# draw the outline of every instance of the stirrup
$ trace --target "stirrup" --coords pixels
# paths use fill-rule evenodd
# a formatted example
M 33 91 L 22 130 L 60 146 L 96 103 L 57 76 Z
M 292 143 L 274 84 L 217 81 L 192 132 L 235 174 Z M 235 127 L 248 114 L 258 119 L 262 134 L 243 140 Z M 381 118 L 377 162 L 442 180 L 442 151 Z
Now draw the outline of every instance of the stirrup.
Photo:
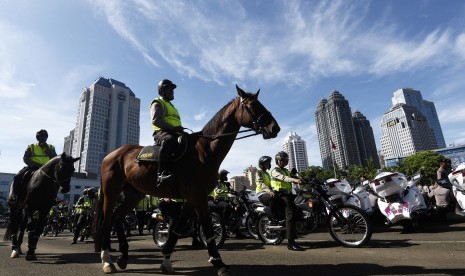
M 168 173 L 168 172 L 165 171 L 158 175 L 157 180 L 157 187 L 158 187 L 164 184 L 170 184 L 174 182 L 174 175 Z

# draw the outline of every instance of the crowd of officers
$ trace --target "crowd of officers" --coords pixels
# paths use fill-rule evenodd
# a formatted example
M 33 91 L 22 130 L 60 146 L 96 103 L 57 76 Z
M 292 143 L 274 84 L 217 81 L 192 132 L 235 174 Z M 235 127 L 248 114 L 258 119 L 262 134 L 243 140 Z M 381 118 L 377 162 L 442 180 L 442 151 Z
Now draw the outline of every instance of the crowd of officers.
M 289 250 L 299 251 L 303 250 L 296 241 L 297 236 L 296 229 L 296 206 L 294 202 L 294 196 L 292 193 L 293 185 L 297 185 L 301 184 L 301 179 L 297 176 L 291 175 L 291 172 L 285 168 L 289 160 L 288 154 L 282 151 L 275 155 L 276 166 L 270 173 L 272 158 L 268 156 L 262 156 L 258 161 L 259 170 L 257 171 L 256 190 L 259 201 L 265 205 L 270 207 L 273 215 L 277 220 L 286 221 L 286 227 Z M 181 213 L 184 203 L 184 199 L 159 199 L 150 195 L 146 195 L 138 204 L 133 212 L 137 222 L 136 228 L 139 235 L 143 235 L 144 229 L 151 230 L 150 217 L 154 209 L 158 208 L 164 213 L 173 218 L 177 217 Z M 69 208 L 69 214 L 73 227 L 74 234 L 71 244 L 75 244 L 79 241 L 83 241 L 80 235 L 83 228 L 88 227 L 91 223 L 94 207 L 97 201 L 99 191 L 94 187 L 84 189 L 83 194 L 72 208 Z M 226 170 L 219 171 L 219 179 L 216 187 L 210 195 L 209 205 L 217 207 L 220 211 L 222 216 L 226 222 L 231 215 L 232 209 L 228 194 L 230 193 L 231 187 L 227 176 L 229 172 Z M 50 216 L 56 215 L 57 210 L 64 210 L 56 207 L 63 205 L 62 201 L 51 209 Z M 243 238 L 243 234 L 239 231 L 240 227 L 231 227 L 231 229 L 237 229 L 236 238 Z M 132 228 L 128 227 L 126 234 L 131 235 Z

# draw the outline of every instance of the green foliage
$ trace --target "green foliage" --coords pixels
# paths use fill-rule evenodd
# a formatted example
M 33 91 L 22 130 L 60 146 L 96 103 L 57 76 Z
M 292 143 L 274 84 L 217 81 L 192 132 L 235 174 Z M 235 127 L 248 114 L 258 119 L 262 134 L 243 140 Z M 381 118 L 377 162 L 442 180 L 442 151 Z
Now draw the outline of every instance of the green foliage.
M 425 184 L 431 184 L 435 182 L 437 177 L 436 174 L 440 164 L 440 160 L 444 158 L 444 156 L 436 152 L 432 151 L 422 151 L 414 154 L 406 158 L 403 163 L 405 170 L 406 175 L 412 175 L 417 173 L 421 173 L 422 175 L 421 181 Z

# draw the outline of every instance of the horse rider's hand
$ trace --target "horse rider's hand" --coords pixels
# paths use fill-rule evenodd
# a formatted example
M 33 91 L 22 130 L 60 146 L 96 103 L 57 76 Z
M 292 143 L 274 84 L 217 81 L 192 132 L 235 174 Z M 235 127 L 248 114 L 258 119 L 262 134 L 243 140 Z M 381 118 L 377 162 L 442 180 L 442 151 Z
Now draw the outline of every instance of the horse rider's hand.
M 184 127 L 180 126 L 176 126 L 175 128 L 174 126 L 174 131 L 180 133 L 182 133 L 184 131 Z
M 271 191 L 269 192 L 268 192 L 272 198 L 273 197 L 275 196 L 275 193 L 272 191 Z

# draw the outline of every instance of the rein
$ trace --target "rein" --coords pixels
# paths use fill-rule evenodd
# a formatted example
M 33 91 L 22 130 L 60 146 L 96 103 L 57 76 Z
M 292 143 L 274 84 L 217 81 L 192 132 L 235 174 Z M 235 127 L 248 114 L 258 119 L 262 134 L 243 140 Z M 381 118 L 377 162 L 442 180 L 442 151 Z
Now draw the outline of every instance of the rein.
M 71 178 L 71 177 L 61 180 L 56 179 L 53 175 L 53 177 L 48 174 L 44 171 L 43 170 L 41 167 L 39 170 L 40 174 L 41 173 L 45 176 L 53 181 L 57 186 L 61 186 L 61 184 L 66 182 L 70 180 Z
M 211 140 L 215 140 L 220 138 L 247 132 L 254 131 L 255 131 L 255 133 L 235 138 L 235 140 L 238 140 L 261 134 L 261 126 L 259 122 L 261 117 L 263 116 L 263 114 L 257 117 L 257 119 L 253 119 L 253 126 L 256 127 L 258 126 L 258 130 L 253 128 L 248 129 L 235 132 L 232 132 L 215 135 L 200 135 L 202 134 L 196 135 L 203 138 L 206 138 Z M 242 98 L 240 103 L 241 109 L 241 123 L 242 125 L 242 121 L 244 110 L 248 110 L 247 111 L 252 118 L 255 117 L 252 115 L 255 115 L 249 107 L 244 104 L 245 98 Z

